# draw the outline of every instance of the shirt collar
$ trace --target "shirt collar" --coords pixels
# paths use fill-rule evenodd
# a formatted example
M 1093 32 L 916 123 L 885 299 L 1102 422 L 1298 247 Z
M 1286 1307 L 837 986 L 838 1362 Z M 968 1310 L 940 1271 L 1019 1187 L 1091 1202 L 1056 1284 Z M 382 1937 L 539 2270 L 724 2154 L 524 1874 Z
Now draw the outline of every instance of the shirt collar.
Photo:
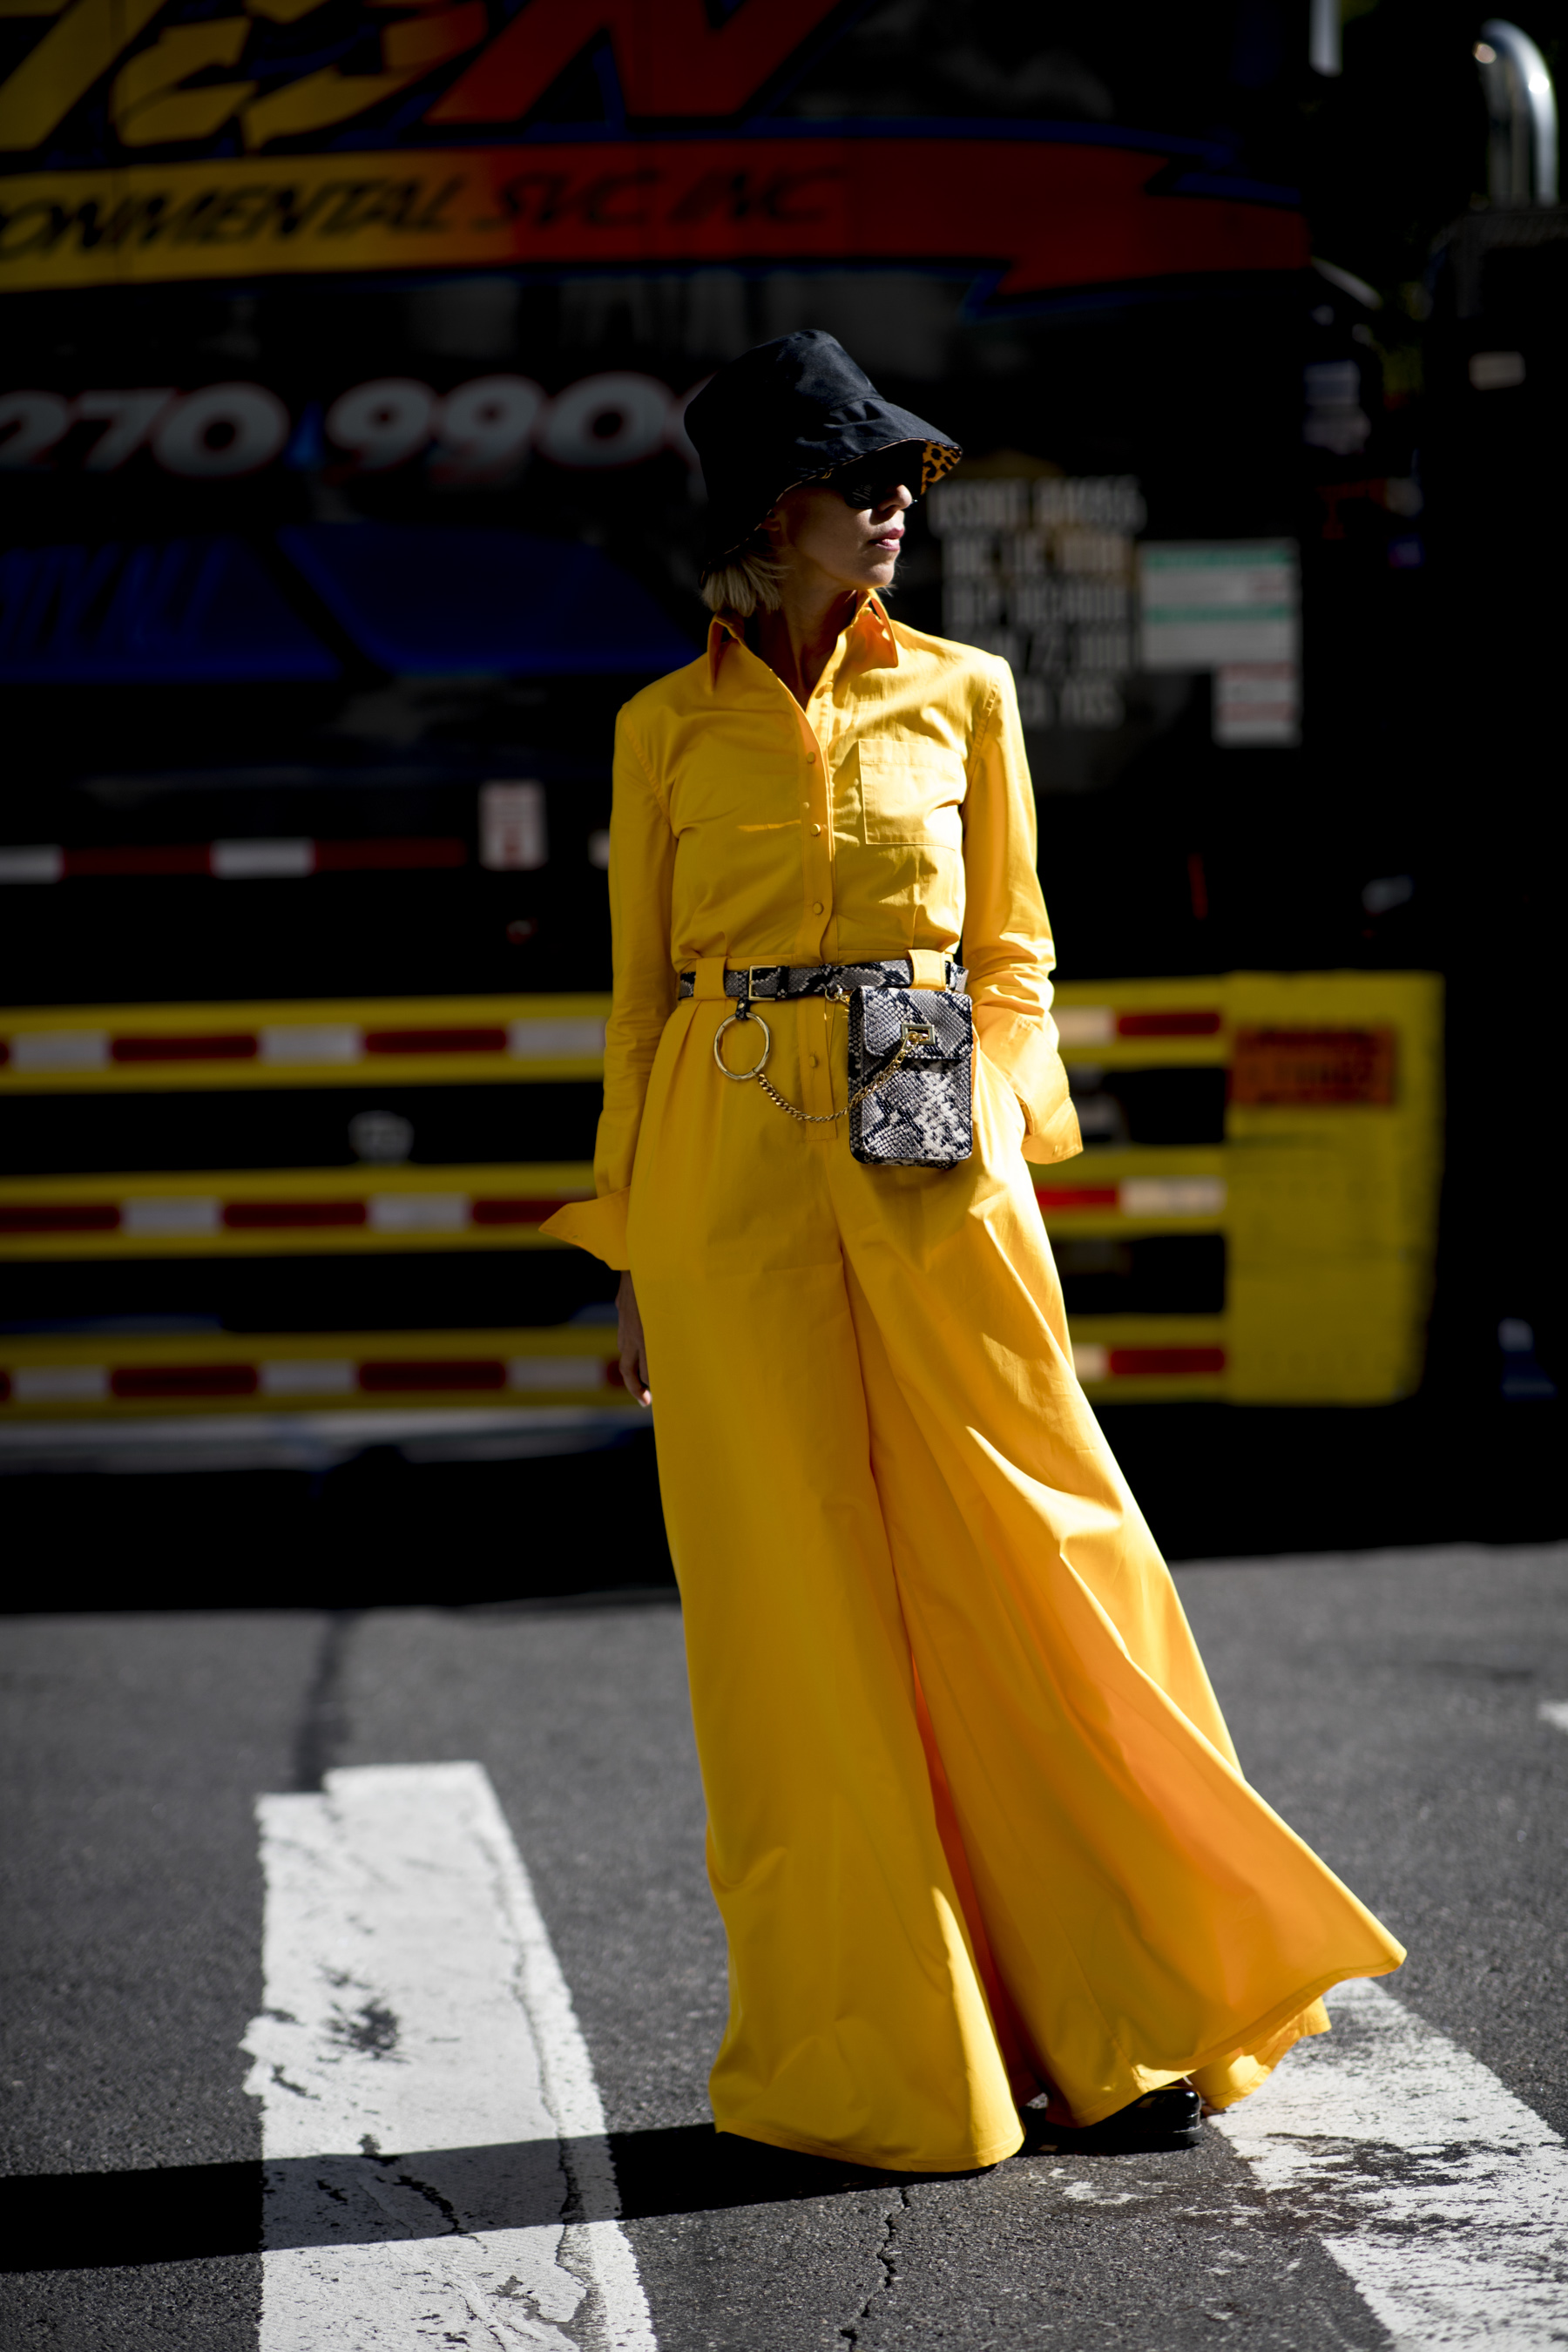
M 899 650 L 891 622 L 879 596 L 873 592 L 866 592 L 851 627 L 868 648 L 868 667 L 899 667 Z
M 845 631 L 845 638 L 859 640 L 867 667 L 897 667 L 900 659 L 897 643 L 889 615 L 875 591 L 862 592 L 856 614 Z M 731 612 L 714 614 L 709 625 L 707 648 L 710 688 L 716 688 L 726 642 L 744 645 L 744 622 Z
M 727 641 L 743 644 L 743 623 L 731 614 L 716 614 L 710 622 L 707 645 L 710 688 L 716 688 L 719 670 Z

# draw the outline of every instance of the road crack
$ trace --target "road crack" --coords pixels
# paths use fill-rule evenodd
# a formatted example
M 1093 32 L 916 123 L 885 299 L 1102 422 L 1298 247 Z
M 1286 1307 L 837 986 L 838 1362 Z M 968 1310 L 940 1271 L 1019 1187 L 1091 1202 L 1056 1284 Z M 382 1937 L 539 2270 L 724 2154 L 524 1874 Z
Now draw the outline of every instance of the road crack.
M 878 2304 L 891 2293 L 898 2281 L 897 2234 L 902 2215 L 911 2210 L 908 2189 L 901 2189 L 898 2203 L 882 2216 L 882 2235 L 876 2254 L 882 2275 L 855 2317 L 840 2326 L 837 2334 L 852 2351 L 861 2344 L 861 2329 Z
M 326 1773 L 348 1744 L 349 1727 L 345 1679 L 348 1647 L 364 1612 L 361 1608 L 332 1611 L 325 1618 L 314 1669 L 295 1735 L 293 1788 L 303 1792 L 321 1792 Z
M 401 2157 L 384 2153 L 368 2134 L 361 2139 L 361 2151 L 369 2163 L 380 2168 L 380 2180 L 374 2173 L 363 2176 L 374 2200 L 391 2218 L 399 2218 L 396 2207 L 382 2190 L 395 2187 L 407 2189 L 433 2206 L 447 2222 L 447 2234 L 472 2240 L 475 2236 L 455 2204 L 433 2184 L 405 2169 L 398 2169 L 406 2160 Z

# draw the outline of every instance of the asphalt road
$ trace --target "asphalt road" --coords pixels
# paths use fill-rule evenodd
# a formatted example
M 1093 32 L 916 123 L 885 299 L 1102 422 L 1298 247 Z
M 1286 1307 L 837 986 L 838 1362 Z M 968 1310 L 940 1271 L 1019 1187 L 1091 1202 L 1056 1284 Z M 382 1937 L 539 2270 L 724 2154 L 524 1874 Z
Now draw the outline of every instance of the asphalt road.
M 1094 2158 L 1041 2153 L 961 2180 L 902 2182 L 726 2147 L 706 2132 L 705 2077 L 725 2009 L 723 1943 L 703 1876 L 701 1796 L 691 1749 L 678 1610 L 659 1591 L 619 1601 L 475 1608 L 12 1618 L 2 1633 L 8 1788 L 4 2053 L 6 2276 L 0 2278 L 0 2352 L 256 2352 L 262 2266 L 234 2231 L 230 2185 L 261 2147 L 239 2041 L 261 2000 L 261 1885 L 253 1805 L 258 1793 L 314 1788 L 326 1767 L 474 1759 L 488 1769 L 529 1872 L 583 2026 L 615 2140 L 633 2242 L 662 2352 L 1005 2352 L 1037 2346 L 1173 2352 L 1229 2327 L 1249 2347 L 1378 2347 L 1392 2340 L 1290 2200 L 1268 2194 L 1218 2131 L 1192 2155 Z M 1568 1738 L 1538 1710 L 1568 1698 L 1568 1548 L 1410 1551 L 1185 1567 L 1179 1580 L 1251 1779 L 1411 1948 L 1393 1991 L 1560 2132 L 1568 2132 Z

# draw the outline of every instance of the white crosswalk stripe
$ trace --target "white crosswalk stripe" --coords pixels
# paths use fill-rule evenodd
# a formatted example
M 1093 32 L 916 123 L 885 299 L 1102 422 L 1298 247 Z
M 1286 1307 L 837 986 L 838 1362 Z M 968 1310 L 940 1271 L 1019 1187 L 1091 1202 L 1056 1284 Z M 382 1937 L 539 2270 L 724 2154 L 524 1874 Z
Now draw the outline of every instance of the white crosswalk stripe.
M 531 1889 L 487 1776 L 473 1763 L 342 1769 L 327 1775 L 323 1795 L 267 1796 L 258 1802 L 265 1877 L 264 2006 L 247 2033 L 250 2092 L 261 2100 L 266 2180 L 262 2352 L 406 2352 L 455 2341 L 503 2352 L 542 2347 L 564 2352 L 658 2352 L 634 2258 L 617 2221 L 612 2160 L 588 2054 Z
M 1332 2033 L 1298 2045 L 1266 2087 L 1221 2119 L 1218 2126 L 1268 2192 L 1312 2227 L 1398 2346 L 1407 2352 L 1498 2345 L 1515 2352 L 1558 2352 L 1568 2338 L 1568 2147 L 1485 2067 L 1375 1983 L 1356 1980 L 1331 1994 Z

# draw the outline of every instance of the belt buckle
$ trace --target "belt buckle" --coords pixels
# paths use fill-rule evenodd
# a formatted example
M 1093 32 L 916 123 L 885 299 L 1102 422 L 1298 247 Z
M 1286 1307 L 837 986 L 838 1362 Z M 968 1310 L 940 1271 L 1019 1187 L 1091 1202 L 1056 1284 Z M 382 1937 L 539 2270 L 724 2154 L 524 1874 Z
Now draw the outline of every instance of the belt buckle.
M 755 976 L 758 972 L 772 968 L 749 966 L 744 969 L 744 980 L 738 995 L 736 1013 L 731 1018 L 743 1022 L 751 1017 L 751 1005 L 755 1001 L 773 1001 L 762 999 L 755 984 Z

